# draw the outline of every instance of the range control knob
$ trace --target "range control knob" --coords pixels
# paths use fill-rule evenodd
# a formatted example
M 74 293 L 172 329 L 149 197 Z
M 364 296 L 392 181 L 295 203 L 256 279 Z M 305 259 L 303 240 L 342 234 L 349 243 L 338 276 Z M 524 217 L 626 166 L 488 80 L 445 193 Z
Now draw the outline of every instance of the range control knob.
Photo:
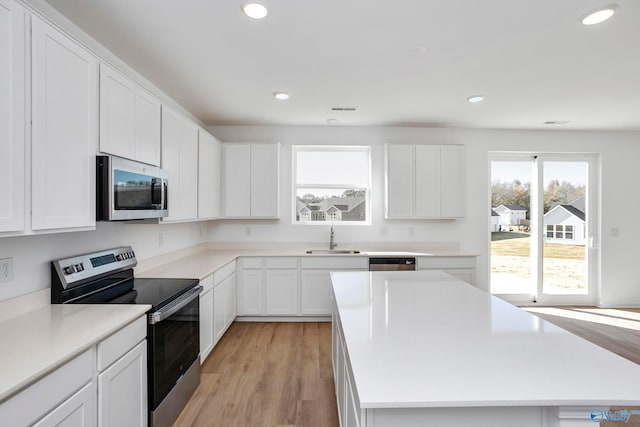
M 124 258 L 122 254 L 117 254 L 115 257 L 116 260 L 118 261 L 122 261 Z
M 76 271 L 75 267 L 72 265 L 68 266 L 63 269 L 64 274 L 67 275 L 75 273 Z

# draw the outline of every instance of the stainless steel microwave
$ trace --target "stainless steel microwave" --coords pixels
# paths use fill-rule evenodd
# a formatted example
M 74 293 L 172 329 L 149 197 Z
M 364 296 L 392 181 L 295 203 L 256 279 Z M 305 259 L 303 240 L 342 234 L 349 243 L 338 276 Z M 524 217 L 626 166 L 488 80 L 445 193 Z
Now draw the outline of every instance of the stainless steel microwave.
M 96 201 L 96 220 L 101 221 L 109 221 L 132 220 L 152 218 L 159 218 L 168 216 L 168 173 L 161 168 L 113 156 L 97 156 L 96 165 L 97 176 Z

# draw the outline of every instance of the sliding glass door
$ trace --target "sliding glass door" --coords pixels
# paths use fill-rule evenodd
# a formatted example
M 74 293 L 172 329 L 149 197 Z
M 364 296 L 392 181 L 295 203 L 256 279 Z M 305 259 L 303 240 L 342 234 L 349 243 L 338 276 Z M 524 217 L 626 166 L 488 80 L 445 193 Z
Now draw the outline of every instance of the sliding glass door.
M 509 155 L 495 153 L 491 159 L 491 220 L 490 224 L 491 244 L 491 268 L 490 291 L 516 303 L 537 302 L 543 304 L 592 304 L 595 273 L 595 249 L 596 233 L 595 202 L 596 196 L 595 157 L 591 155 L 574 154 L 550 155 L 543 154 Z

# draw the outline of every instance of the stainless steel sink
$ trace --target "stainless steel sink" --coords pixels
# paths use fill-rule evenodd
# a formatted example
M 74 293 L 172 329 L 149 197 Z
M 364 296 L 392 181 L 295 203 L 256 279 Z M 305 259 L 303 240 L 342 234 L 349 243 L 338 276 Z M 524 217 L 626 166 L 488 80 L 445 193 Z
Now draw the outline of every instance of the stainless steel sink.
M 358 250 L 309 250 L 305 252 L 308 254 L 320 254 L 324 255 L 329 254 L 334 254 L 338 255 L 343 254 L 341 255 L 348 254 L 358 254 L 361 252 Z

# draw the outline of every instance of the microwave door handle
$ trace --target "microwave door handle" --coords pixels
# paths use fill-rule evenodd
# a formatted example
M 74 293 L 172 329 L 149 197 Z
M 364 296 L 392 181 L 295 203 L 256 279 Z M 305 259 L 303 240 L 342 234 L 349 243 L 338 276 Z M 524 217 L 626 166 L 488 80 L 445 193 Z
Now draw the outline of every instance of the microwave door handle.
M 152 201 L 151 205 L 155 209 L 161 209 L 164 204 L 164 193 L 162 185 L 163 184 L 161 179 L 157 178 L 153 178 L 151 184 L 151 201 Z M 159 203 L 153 203 L 154 201 L 156 189 L 159 185 L 160 187 L 160 199 Z
M 167 179 L 162 179 L 161 204 L 161 209 L 163 210 L 167 210 L 168 208 L 168 183 Z

